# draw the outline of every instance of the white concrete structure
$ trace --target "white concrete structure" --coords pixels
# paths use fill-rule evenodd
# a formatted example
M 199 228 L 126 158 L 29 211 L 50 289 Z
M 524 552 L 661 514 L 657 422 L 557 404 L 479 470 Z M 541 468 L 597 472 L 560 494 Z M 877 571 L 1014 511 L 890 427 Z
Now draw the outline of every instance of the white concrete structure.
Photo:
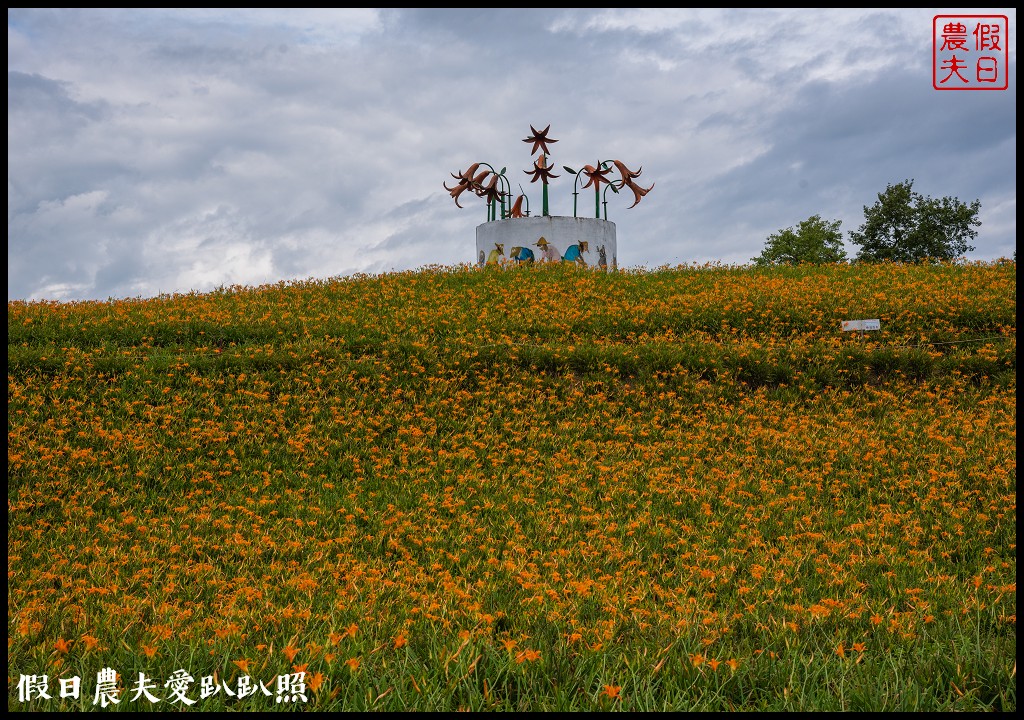
M 594 218 L 559 216 L 539 216 L 492 221 L 476 226 L 476 254 L 479 265 L 521 262 L 575 262 L 581 265 L 612 270 L 617 268 L 616 226 L 613 222 Z

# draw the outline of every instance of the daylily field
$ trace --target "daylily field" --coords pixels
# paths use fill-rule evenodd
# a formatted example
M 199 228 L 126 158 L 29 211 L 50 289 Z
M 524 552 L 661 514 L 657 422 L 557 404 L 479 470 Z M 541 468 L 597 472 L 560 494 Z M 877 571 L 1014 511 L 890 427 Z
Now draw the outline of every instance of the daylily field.
M 604 272 L 570 266 L 453 267 L 110 302 L 8 304 L 8 707 L 17 710 L 910 710 L 1016 710 L 1016 270 L 1014 261 L 936 265 L 845 265 L 763 269 L 714 265 Z M 841 332 L 843 319 L 880 319 L 879 332 Z

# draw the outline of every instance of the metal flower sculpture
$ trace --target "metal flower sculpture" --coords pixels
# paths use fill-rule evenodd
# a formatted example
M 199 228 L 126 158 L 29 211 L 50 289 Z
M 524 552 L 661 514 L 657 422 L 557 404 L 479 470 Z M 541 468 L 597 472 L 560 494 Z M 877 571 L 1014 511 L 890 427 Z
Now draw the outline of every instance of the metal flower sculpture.
M 526 199 L 526 195 L 520 194 L 510 208 L 509 215 L 510 218 L 520 218 L 524 217 L 523 204 Z M 528 201 L 527 203 L 527 216 L 528 214 Z
M 487 203 L 488 221 L 497 219 L 499 205 L 501 219 L 506 218 L 505 205 L 505 198 L 511 196 L 509 181 L 505 176 L 505 167 L 498 173 L 489 164 L 480 162 L 472 164 L 465 172 L 451 173 L 452 177 L 459 182 L 450 189 L 445 182 L 442 186 L 448 191 L 458 207 L 462 208 L 458 198 L 467 190 L 472 190 L 476 195 L 485 199 Z M 488 168 L 474 175 L 481 166 Z M 491 175 L 490 181 L 486 186 L 483 182 Z
M 510 184 L 503 167 L 500 172 L 486 163 L 480 162 L 470 165 L 466 171 L 451 175 L 457 182 L 453 187 L 443 184 L 459 208 L 463 207 L 458 200 L 468 189 L 486 201 L 489 220 L 526 217 L 530 215 L 528 198 L 522 193 L 513 204 Z M 634 201 L 630 208 L 635 207 L 643 197 L 653 189 L 654 184 L 646 188 L 635 182 L 643 170 L 632 171 L 620 160 L 599 161 L 594 165 L 585 165 L 578 172 L 569 166 L 562 166 L 566 171 L 576 176 L 574 187 L 573 216 L 577 217 L 577 188 L 583 176 L 587 179 L 582 189 L 594 188 L 595 198 L 595 218 L 600 218 L 602 184 L 604 188 L 605 221 L 607 219 L 607 190 L 617 193 L 626 188 L 633 192 Z M 549 216 L 548 186 L 550 181 L 561 176 L 553 174 L 549 159 L 549 146 L 559 141 L 549 137 L 550 125 L 539 131 L 531 124 L 531 135 L 522 141 L 531 144 L 531 156 L 540 153 L 531 169 L 523 172 L 531 177 L 530 183 L 541 182 L 543 195 L 542 216 Z M 608 178 L 613 166 L 619 172 L 620 178 L 615 180 Z M 526 207 L 523 211 L 524 200 Z
M 476 175 L 474 175 L 482 163 L 474 163 L 464 172 L 460 172 L 457 174 L 451 173 L 452 177 L 460 182 L 450 189 L 445 182 L 442 186 L 448 191 L 458 207 L 462 208 L 458 201 L 459 196 L 466 190 L 471 189 L 475 192 L 481 187 L 482 182 L 491 171 L 486 170 Z
M 545 159 L 546 156 L 541 155 L 535 162 L 533 170 L 523 171 L 528 175 L 532 174 L 531 183 L 541 179 L 546 186 L 550 179 L 560 177 L 551 172 L 551 168 L 547 167 Z
M 547 135 L 550 130 L 550 123 L 544 130 L 539 132 L 531 125 L 532 136 L 522 140 L 527 143 L 533 143 L 533 147 L 531 151 L 531 156 L 537 153 L 539 148 L 545 156 L 550 154 L 546 144 L 558 142 L 558 140 L 548 138 Z
M 482 185 L 477 191 L 477 195 L 485 199 L 490 205 L 502 201 L 505 194 L 502 189 L 498 187 L 498 183 L 501 176 L 496 174 L 492 174 L 490 182 L 486 185 Z
M 601 183 L 611 183 L 612 181 L 607 178 L 607 174 L 611 172 L 611 169 L 607 167 L 602 167 L 600 162 L 597 167 L 586 165 L 583 168 L 583 174 L 588 178 L 587 183 L 583 186 L 583 190 L 594 185 L 596 192 L 599 192 Z
M 541 155 L 535 162 L 533 170 L 524 171 L 533 175 L 531 182 L 535 182 L 539 179 L 542 180 L 542 216 L 549 216 L 548 188 L 549 180 L 559 177 L 551 173 L 547 165 L 548 149 L 548 143 L 554 143 L 559 141 L 547 137 L 550 130 L 550 124 L 542 131 L 538 132 L 531 124 L 532 135 L 522 141 L 533 144 L 531 155 L 536 154 L 540 149 Z
M 642 172 L 642 168 L 636 172 L 630 171 L 620 160 L 614 160 L 613 162 L 620 173 L 621 178 L 620 183 L 617 189 L 621 189 L 627 187 L 634 192 L 635 202 L 629 208 L 635 207 L 646 194 L 654 187 L 653 182 L 650 188 L 643 188 L 632 181 L 639 177 Z
M 565 170 L 576 175 L 573 194 L 574 202 L 574 217 L 577 216 L 577 199 L 579 194 L 576 189 L 582 174 L 588 179 L 581 189 L 594 187 L 595 201 L 595 218 L 600 218 L 601 183 L 605 183 L 607 187 L 614 183 L 606 175 L 612 171 L 607 161 L 598 161 L 596 166 L 586 165 L 578 172 L 567 166 L 563 166 Z

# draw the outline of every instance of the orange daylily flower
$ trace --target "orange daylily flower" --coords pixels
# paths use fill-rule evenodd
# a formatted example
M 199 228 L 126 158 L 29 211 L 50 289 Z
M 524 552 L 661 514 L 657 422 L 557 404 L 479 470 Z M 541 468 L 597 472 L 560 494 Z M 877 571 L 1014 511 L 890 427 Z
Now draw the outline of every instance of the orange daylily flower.
M 540 659 L 541 655 L 540 650 L 530 649 L 521 651 L 516 655 L 516 663 L 530 662 L 534 662 Z
M 325 678 L 322 672 L 316 672 L 309 677 L 306 681 L 306 685 L 312 692 L 317 693 L 322 685 Z

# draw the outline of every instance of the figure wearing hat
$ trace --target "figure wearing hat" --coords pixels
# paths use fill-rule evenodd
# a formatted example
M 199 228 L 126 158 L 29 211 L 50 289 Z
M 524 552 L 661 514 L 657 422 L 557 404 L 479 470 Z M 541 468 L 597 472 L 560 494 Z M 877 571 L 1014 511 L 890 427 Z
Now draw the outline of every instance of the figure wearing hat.
M 504 251 L 503 244 L 499 243 L 495 243 L 495 249 L 490 251 L 486 264 L 487 265 L 496 265 L 500 264 L 501 260 L 504 256 Z
M 563 259 L 568 262 L 574 262 L 579 265 L 586 266 L 587 264 L 583 254 L 589 252 L 589 245 L 588 241 L 579 241 L 578 244 L 571 245 L 567 249 Z
M 541 249 L 543 261 L 554 262 L 559 262 L 563 259 L 556 249 L 542 236 L 538 240 L 535 245 Z
M 510 258 L 517 263 L 533 263 L 535 260 L 535 256 L 532 250 L 526 247 L 516 246 L 511 248 L 510 254 Z

